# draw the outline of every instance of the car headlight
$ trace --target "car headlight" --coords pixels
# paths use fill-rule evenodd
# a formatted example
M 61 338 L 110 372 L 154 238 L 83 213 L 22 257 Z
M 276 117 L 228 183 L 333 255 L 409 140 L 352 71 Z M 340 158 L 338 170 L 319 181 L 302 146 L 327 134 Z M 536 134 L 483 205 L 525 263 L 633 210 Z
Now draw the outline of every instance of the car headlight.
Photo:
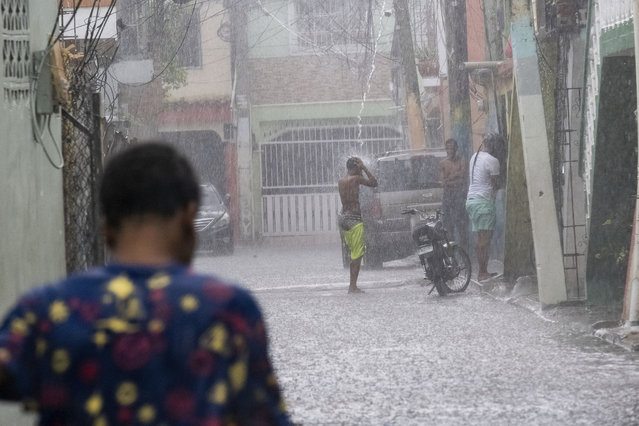
M 216 222 L 213 224 L 213 228 L 220 228 L 228 226 L 230 222 L 230 218 L 228 213 L 224 213 L 220 219 Z

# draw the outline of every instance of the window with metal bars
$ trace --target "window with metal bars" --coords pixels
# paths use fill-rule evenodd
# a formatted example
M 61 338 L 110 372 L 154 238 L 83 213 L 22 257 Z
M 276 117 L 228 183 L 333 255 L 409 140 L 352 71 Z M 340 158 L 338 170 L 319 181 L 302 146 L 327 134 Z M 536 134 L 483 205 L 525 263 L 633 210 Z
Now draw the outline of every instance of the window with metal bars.
M 311 0 L 295 0 L 295 24 L 298 35 L 297 40 L 297 46 L 302 50 L 317 48 L 346 47 L 369 42 L 370 36 L 368 15 L 370 2 L 366 0 L 325 0 L 321 1 Z

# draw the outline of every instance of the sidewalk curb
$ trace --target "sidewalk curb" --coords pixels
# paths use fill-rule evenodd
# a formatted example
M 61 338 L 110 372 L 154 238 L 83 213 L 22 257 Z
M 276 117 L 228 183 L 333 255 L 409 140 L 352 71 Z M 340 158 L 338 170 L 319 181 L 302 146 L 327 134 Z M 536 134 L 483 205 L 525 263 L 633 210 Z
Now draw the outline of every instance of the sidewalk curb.
M 599 329 L 598 324 L 593 324 L 593 334 L 603 340 L 610 343 L 621 347 L 632 352 L 639 351 L 639 331 L 632 328 L 634 327 L 619 326 L 612 328 L 605 327 L 605 325 Z
M 513 285 L 500 279 L 480 283 L 474 279 L 470 280 L 482 293 L 490 296 L 496 300 L 519 306 L 531 312 L 545 317 L 544 312 L 554 311 L 553 317 L 560 321 L 572 323 L 573 326 L 604 341 L 622 348 L 631 352 L 639 351 L 639 327 L 629 327 L 622 325 L 620 321 L 597 320 L 593 321 L 589 316 L 586 307 L 574 309 L 575 305 L 560 305 L 542 310 L 540 306 L 536 284 L 532 278 Z M 560 314 L 569 307 L 573 307 L 575 312 L 572 312 L 571 317 Z

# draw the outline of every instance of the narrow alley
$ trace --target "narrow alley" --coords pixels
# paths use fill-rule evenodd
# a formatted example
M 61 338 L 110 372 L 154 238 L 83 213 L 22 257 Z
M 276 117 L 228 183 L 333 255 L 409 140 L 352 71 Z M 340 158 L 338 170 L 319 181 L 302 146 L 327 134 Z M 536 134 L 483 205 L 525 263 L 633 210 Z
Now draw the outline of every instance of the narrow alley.
M 629 425 L 639 423 L 639 409 L 635 391 L 639 386 L 639 354 L 625 351 L 593 336 L 585 325 L 537 314 L 483 294 L 472 284 L 465 293 L 443 298 L 423 287 L 419 267 L 409 258 L 389 263 L 381 270 L 363 270 L 360 276 L 363 295 L 347 295 L 347 271 L 342 269 L 338 247 L 323 245 L 318 247 L 264 247 L 260 249 L 240 248 L 235 256 L 200 256 L 195 263 L 195 270 L 210 272 L 243 284 L 257 296 L 267 318 L 273 358 L 294 422 L 306 425 L 419 425 L 430 424 L 499 425 L 526 424 L 547 425 L 570 424 Z

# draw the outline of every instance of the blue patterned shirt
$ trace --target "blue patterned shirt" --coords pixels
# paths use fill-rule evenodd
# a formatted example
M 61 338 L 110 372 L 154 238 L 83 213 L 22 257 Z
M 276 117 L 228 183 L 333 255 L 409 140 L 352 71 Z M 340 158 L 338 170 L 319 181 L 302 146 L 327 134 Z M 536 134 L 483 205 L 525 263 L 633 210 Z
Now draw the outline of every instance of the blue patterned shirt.
M 209 426 L 227 424 L 290 424 L 267 350 L 267 338 L 262 315 L 256 303 L 246 290 L 220 282 L 214 277 L 194 274 L 181 264 L 161 268 L 111 264 L 67 278 L 56 284 L 38 288 L 24 295 L 6 317 L 0 329 L 0 362 L 15 378 L 19 394 L 26 406 L 38 411 L 42 425 L 188 425 Z

